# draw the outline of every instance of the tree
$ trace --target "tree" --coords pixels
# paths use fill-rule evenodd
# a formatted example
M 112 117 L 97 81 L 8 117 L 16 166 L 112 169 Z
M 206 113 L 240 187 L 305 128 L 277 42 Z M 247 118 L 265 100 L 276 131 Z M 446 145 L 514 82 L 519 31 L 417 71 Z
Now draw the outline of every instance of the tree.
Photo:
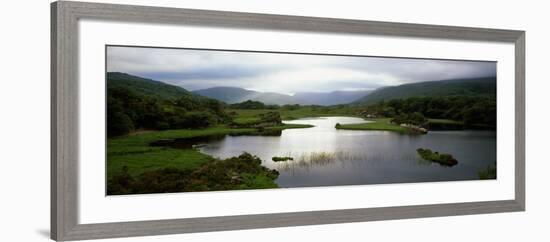
M 232 104 L 231 103 L 230 107 L 236 109 L 266 109 L 266 105 L 264 103 L 257 101 L 248 100 L 240 103 Z
M 127 134 L 133 130 L 134 130 L 134 126 L 132 121 L 123 111 L 122 107 L 121 102 L 111 97 L 108 97 L 107 104 L 107 133 L 108 137 L 118 136 Z

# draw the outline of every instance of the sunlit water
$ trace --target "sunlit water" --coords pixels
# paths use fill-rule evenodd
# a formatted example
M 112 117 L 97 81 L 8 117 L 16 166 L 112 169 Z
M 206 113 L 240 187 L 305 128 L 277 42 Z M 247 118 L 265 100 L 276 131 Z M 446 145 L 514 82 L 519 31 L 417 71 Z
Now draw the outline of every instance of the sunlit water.
M 334 128 L 336 123 L 345 124 L 367 122 L 362 119 L 349 117 L 327 117 L 302 119 L 284 122 L 291 124 L 312 124 L 313 128 L 283 130 L 280 136 L 225 136 L 209 142 L 199 150 L 214 157 L 225 158 L 239 155 L 243 152 L 248 152 L 261 158 L 264 166 L 278 170 L 280 175 L 276 182 L 282 187 L 297 187 L 394 183 L 463 180 L 478 179 L 478 172 L 496 161 L 496 134 L 492 131 L 431 131 L 425 135 L 414 135 L 402 134 L 386 131 L 366 131 L 338 130 Z M 451 154 L 459 161 L 458 165 L 451 167 L 443 167 L 438 164 L 421 160 L 416 152 L 416 148 L 427 148 L 437 151 Z M 294 157 L 292 161 L 275 162 L 271 159 L 275 156 L 285 156 Z

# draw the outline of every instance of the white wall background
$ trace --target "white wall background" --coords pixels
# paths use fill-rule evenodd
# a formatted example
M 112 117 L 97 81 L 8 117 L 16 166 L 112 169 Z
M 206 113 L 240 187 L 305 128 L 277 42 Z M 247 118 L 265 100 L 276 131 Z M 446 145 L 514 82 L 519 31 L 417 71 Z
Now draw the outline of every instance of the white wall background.
M 546 151 L 548 130 L 545 126 L 550 117 L 547 72 L 550 38 L 548 8 L 543 1 L 443 1 L 433 0 L 371 1 L 349 0 L 329 1 L 281 0 L 275 1 L 245 0 L 219 1 L 211 0 L 194 1 L 186 0 L 99 0 L 95 1 L 150 5 L 168 5 L 192 8 L 344 18 L 496 28 L 523 29 L 527 31 L 527 212 L 513 213 L 344 224 L 207 233 L 119 239 L 109 241 L 292 241 L 300 239 L 310 241 L 447 241 L 549 241 L 548 222 L 550 215 L 550 182 L 547 175 L 550 170 L 550 162 Z M 49 1 L 39 0 L 6 1 L 0 10 L 0 23 L 2 32 L 0 48 L 1 73 L 0 78 L 0 103 L 2 112 L 0 118 L 0 184 L 1 192 L 0 207 L 0 241 L 47 241 L 49 236 L 49 43 Z

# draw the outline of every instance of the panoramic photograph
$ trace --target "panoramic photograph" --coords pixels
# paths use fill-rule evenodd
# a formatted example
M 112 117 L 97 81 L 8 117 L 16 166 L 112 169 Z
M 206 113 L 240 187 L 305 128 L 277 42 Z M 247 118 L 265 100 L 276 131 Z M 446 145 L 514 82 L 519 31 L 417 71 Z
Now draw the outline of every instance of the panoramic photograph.
M 121 46 L 106 46 L 106 195 L 115 195 L 315 187 L 476 180 L 492 180 L 497 178 L 496 150 L 497 102 L 497 63 L 493 61 L 471 60 L 456 60 L 247 51 Z

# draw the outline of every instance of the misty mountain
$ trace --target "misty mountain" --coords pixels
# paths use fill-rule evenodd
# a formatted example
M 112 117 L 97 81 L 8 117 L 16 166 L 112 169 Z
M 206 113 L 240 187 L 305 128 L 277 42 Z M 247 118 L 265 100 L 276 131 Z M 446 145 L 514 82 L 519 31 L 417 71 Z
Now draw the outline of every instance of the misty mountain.
M 294 94 L 294 97 L 307 103 L 319 105 L 330 106 L 328 105 L 347 104 L 353 102 L 363 97 L 372 92 L 372 90 L 363 90 L 361 91 L 344 91 L 322 92 L 301 92 Z
M 305 102 L 297 99 L 290 95 L 283 94 L 271 92 L 260 92 L 234 87 L 215 87 L 193 91 L 193 93 L 203 96 L 215 99 L 231 104 L 243 102 L 249 100 L 258 101 L 267 104 L 285 105 L 286 104 L 305 104 Z
M 377 102 L 383 100 L 400 99 L 412 97 L 448 96 L 479 96 L 496 97 L 496 77 L 482 77 L 484 78 L 461 79 L 421 82 L 417 83 L 405 84 L 397 86 L 379 88 L 356 101 L 355 103 L 364 104 Z

